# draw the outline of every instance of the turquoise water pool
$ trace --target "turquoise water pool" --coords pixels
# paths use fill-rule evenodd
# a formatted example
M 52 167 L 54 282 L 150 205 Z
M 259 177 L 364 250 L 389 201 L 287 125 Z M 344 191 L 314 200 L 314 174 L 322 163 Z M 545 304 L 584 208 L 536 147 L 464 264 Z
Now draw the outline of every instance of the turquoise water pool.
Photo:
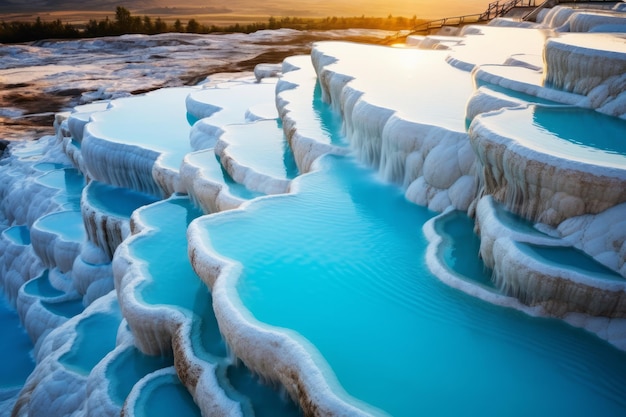
M 330 108 L 322 99 L 322 89 L 316 75 L 309 56 L 288 57 L 287 62 L 299 69 L 283 74 L 283 81 L 297 86 L 280 92 L 280 96 L 288 102 L 289 117 L 297 121 L 297 134 L 314 139 L 317 143 L 330 144 L 343 147 L 348 147 L 348 141 L 342 133 L 342 123 L 341 116 Z M 311 100 L 303 100 L 302 97 L 311 97 Z
M 322 99 L 322 90 L 319 82 L 315 82 L 313 93 L 312 106 L 313 116 L 308 118 L 314 123 L 318 125 L 322 132 L 330 139 L 330 143 L 337 146 L 348 146 L 348 142 L 343 134 L 341 126 L 342 122 L 340 117 L 337 112 L 333 111 Z
M 186 237 L 185 233 L 188 223 L 203 213 L 194 207 L 188 199 L 179 198 L 156 203 L 142 210 L 141 218 L 145 225 L 154 229 L 154 233 L 142 236 L 131 243 L 131 254 L 136 258 L 147 261 L 147 267 L 150 279 L 139 287 L 138 295 L 145 303 L 159 305 L 169 305 L 192 312 L 196 294 L 203 286 L 191 267 L 187 258 Z
M 569 107 L 547 107 L 536 105 L 531 105 L 525 108 L 512 109 L 496 114 L 489 115 L 481 120 L 497 133 L 505 137 L 514 138 L 523 145 L 549 155 L 554 156 L 567 160 L 577 161 L 604 167 L 616 168 L 622 170 L 626 164 L 626 143 L 623 139 L 626 128 L 626 121 L 613 117 L 607 116 L 593 110 Z
M 210 180 L 218 184 L 223 184 L 227 186 L 229 193 L 242 199 L 251 199 L 263 195 L 260 193 L 251 191 L 241 184 L 234 181 L 232 178 L 220 163 L 220 158 L 216 156 L 213 148 L 192 153 L 186 156 L 187 160 L 192 164 L 199 167 L 203 170 L 203 174 Z
M 25 246 L 31 244 L 30 236 L 30 232 L 27 226 L 14 226 L 6 229 L 1 233 L 15 244 Z
M 51 285 L 49 278 L 49 270 L 46 269 L 39 277 L 34 278 L 26 283 L 23 288 L 26 293 L 32 295 L 47 298 L 57 297 L 66 293 L 57 289 Z
M 63 190 L 65 193 L 74 195 L 80 193 L 85 184 L 85 179 L 81 173 L 76 168 L 66 168 L 62 169 L 56 169 L 43 174 L 36 180 L 40 183 L 55 189 Z
M 107 368 L 106 373 L 107 380 L 110 381 L 109 388 L 109 394 L 116 405 L 122 406 L 127 397 L 136 383 L 142 378 L 148 374 L 162 368 L 171 367 L 173 364 L 173 357 L 153 356 L 145 355 L 132 345 L 117 356 Z
M 526 102 L 531 103 L 550 105 L 558 105 L 562 104 L 551 100 L 545 99 L 518 91 L 513 89 L 504 87 L 478 79 L 479 80 L 475 80 L 476 84 L 476 88 L 483 86 L 487 87 L 488 89 L 505 95 L 514 98 L 522 100 Z
M 532 126 L 538 130 L 547 134 L 589 150 L 596 150 L 608 154 L 626 156 L 626 142 L 624 138 L 626 131 L 626 121 L 616 117 L 612 117 L 592 110 L 579 108 L 555 108 L 535 106 L 530 109 L 532 113 Z
M 56 315 L 61 316 L 67 318 L 71 318 L 81 313 L 84 309 L 82 299 L 74 299 L 76 300 L 58 301 L 53 302 L 42 300 L 41 302 L 42 306 L 52 313 Z
M 82 190 L 86 183 L 84 176 L 79 171 L 74 168 L 65 168 L 50 171 L 43 174 L 37 178 L 38 182 L 51 188 L 59 190 L 59 192 L 54 196 L 54 200 L 59 204 L 64 206 L 68 210 L 80 208 L 80 199 Z
M 9 303 L 4 294 L 0 292 L 0 329 L 2 336 L 0 340 L 0 394 L 3 389 L 18 388 L 22 386 L 36 365 L 32 354 L 33 349 L 33 345 L 21 324 L 18 316 L 16 312 Z
M 80 211 L 60 211 L 43 216 L 36 221 L 33 227 L 45 232 L 57 234 L 61 238 L 66 241 L 77 242 L 82 242 L 86 237 L 86 233 L 84 227 L 82 215 Z
M 285 139 L 282 126 L 278 120 L 265 120 L 252 123 L 226 126 L 226 132 L 219 138 L 229 144 L 225 151 L 240 164 L 250 168 L 256 172 L 280 179 L 291 179 L 298 175 L 298 172 L 291 149 Z
M 44 172 L 61 169 L 67 168 L 71 168 L 65 164 L 59 163 L 41 162 L 34 165 L 33 168 L 40 171 Z
M 129 145 L 137 145 L 163 154 L 162 161 L 164 165 L 177 171 L 184 155 L 192 150 L 189 143 L 190 124 L 196 119 L 189 119 L 185 104 L 186 96 L 199 89 L 188 87 L 162 89 L 143 95 L 119 99 L 112 102 L 113 107 L 106 111 L 97 113 L 92 116 L 93 121 L 89 125 L 90 132 L 97 137 Z
M 348 394 L 395 416 L 433 415 L 442 416 L 619 415 L 626 413 L 626 401 L 621 393 L 626 387 L 626 355 L 594 336 L 556 320 L 532 318 L 516 311 L 491 305 L 447 287 L 430 273 L 423 260 L 427 245 L 421 227 L 434 213 L 406 201 L 398 188 L 380 183 L 371 172 L 348 159 L 325 157 L 321 171 L 298 179 L 300 193 L 257 201 L 235 215 L 209 217 L 198 221 L 207 232 L 203 239 L 219 253 L 240 262 L 244 267 L 236 286 L 241 302 L 262 325 L 297 332 L 315 359 L 318 351 Z
M 270 382 L 263 382 L 259 376 L 253 374 L 243 365 L 232 365 L 227 367 L 226 374 L 227 379 L 236 391 L 243 394 L 242 403 L 242 408 L 248 413 L 245 415 L 254 415 L 255 417 L 296 416 L 302 415 L 297 406 L 287 398 L 286 392 L 282 396 L 276 394 L 276 389 L 270 385 Z
M 174 411 L 177 417 L 201 417 L 200 410 L 194 402 L 192 397 L 184 386 L 180 382 L 174 373 L 159 376 L 152 379 L 147 385 L 144 395 L 141 395 L 135 404 L 134 413 L 135 417 L 170 417 Z
M 531 257 L 561 268 L 566 268 L 589 275 L 604 280 L 612 280 L 620 282 L 626 281 L 621 275 L 601 264 L 584 252 L 574 247 L 568 246 L 550 246 L 530 244 L 531 243 L 516 242 L 516 246 L 524 253 Z
M 192 269 L 187 254 L 186 230 L 189 223 L 202 214 L 187 198 L 178 197 L 163 201 L 144 208 L 139 214 L 143 224 L 150 228 L 151 232 L 137 237 L 130 245 L 130 253 L 139 260 L 145 261 L 149 279 L 137 287 L 137 296 L 143 302 L 150 305 L 166 306 L 181 312 L 192 319 L 191 341 L 195 356 L 223 369 L 219 372 L 222 377 L 223 388 L 228 396 L 263 411 L 267 415 L 298 415 L 298 408 L 289 400 L 280 396 L 276 389 L 260 384 L 255 385 L 248 382 L 254 378 L 243 364 L 234 371 L 226 372 L 223 368 L 229 364 L 226 346 L 221 336 L 213 310 L 211 294 Z M 173 396 L 172 401 L 178 401 Z
M 59 360 L 65 367 L 74 371 L 82 375 L 88 375 L 96 364 L 102 360 L 104 356 L 115 348 L 117 332 L 121 319 L 121 314 L 116 304 L 109 312 L 100 312 L 92 314 L 85 318 L 82 318 L 76 327 L 76 337 L 69 351 L 62 355 Z
M 518 215 L 507 210 L 502 204 L 494 202 L 494 213 L 499 222 L 505 223 L 506 227 L 516 232 L 522 233 L 547 239 L 551 238 L 550 236 L 540 231 L 534 227 L 534 223 Z
M 104 213 L 114 215 L 121 218 L 130 218 L 133 211 L 142 206 L 150 204 L 156 201 L 154 197 L 130 189 L 117 187 L 96 181 L 91 181 L 86 188 L 85 196 L 91 205 L 97 208 Z
M 490 289 L 495 289 L 495 285 L 491 279 L 492 275 L 492 270 L 486 267 L 483 263 L 479 255 L 480 247 L 480 239 L 474 231 L 474 221 L 468 217 L 466 213 L 458 211 L 454 211 L 436 220 L 435 225 L 435 229 L 439 235 L 443 237 L 443 241 L 438 254 L 446 266 L 456 274 L 462 277 L 478 283 Z

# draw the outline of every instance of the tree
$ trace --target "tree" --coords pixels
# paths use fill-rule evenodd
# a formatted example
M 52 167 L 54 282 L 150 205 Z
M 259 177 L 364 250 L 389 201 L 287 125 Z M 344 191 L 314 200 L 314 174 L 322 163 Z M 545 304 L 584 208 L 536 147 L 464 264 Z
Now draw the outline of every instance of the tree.
M 200 24 L 194 19 L 190 19 L 187 24 L 187 28 L 186 29 L 188 33 L 199 33 L 200 31 Z
M 163 33 L 168 31 L 167 23 L 163 21 L 160 17 L 157 17 L 154 24 L 154 29 L 155 33 Z
M 143 31 L 144 31 L 151 34 L 154 33 L 154 26 L 150 17 L 148 16 L 144 16 L 143 19 Z
M 177 32 L 183 32 L 183 28 L 180 19 L 176 19 L 175 23 L 174 24 L 174 31 Z
M 121 6 L 117 6 L 116 11 L 116 15 L 115 19 L 118 29 L 123 33 L 127 32 L 131 29 L 132 21 L 131 14 L 129 10 Z

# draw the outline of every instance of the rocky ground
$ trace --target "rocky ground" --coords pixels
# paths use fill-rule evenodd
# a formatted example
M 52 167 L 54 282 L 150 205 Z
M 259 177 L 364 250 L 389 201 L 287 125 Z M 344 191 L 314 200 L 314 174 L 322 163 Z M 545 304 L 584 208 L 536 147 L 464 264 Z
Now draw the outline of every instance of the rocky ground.
M 308 32 L 289 30 L 261 31 L 251 34 L 204 35 L 171 33 L 151 36 L 141 35 L 75 40 L 50 40 L 24 44 L 0 45 L 0 142 L 0 150 L 6 141 L 31 140 L 53 133 L 54 113 L 69 110 L 76 105 L 141 93 L 160 88 L 198 84 L 214 73 L 251 71 L 257 63 L 278 63 L 288 56 L 309 53 L 312 43 L 319 40 L 338 39 L 380 43 L 396 33 L 368 30 L 351 30 Z

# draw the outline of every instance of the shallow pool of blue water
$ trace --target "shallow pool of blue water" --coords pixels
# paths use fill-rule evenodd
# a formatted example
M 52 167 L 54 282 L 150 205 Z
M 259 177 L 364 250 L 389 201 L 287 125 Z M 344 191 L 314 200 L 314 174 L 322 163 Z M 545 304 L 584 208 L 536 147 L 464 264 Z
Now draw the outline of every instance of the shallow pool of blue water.
M 69 369 L 82 375 L 88 375 L 96 364 L 107 354 L 115 348 L 116 337 L 118 328 L 121 321 L 121 314 L 116 304 L 107 312 L 98 312 L 81 319 L 76 326 L 76 337 L 69 351 L 59 357 L 59 362 Z
M 177 171 L 184 155 L 192 150 L 189 143 L 189 131 L 192 123 L 195 119 L 188 117 L 185 102 L 187 95 L 199 89 L 188 87 L 168 88 L 155 91 L 148 94 L 119 99 L 112 102 L 113 107 L 107 111 L 94 114 L 89 128 L 94 135 L 101 138 L 130 145 L 135 144 L 144 148 L 153 150 L 163 154 L 162 161 L 164 165 Z
M 130 218 L 133 211 L 142 206 L 153 203 L 157 200 L 152 196 L 128 189 L 113 186 L 97 181 L 92 181 L 86 188 L 85 196 L 88 200 L 90 205 L 94 206 L 104 213 L 113 215 L 122 218 Z
M 86 234 L 81 212 L 73 210 L 71 211 L 62 211 L 49 214 L 38 219 L 35 223 L 33 227 L 46 232 L 56 234 L 62 239 L 66 241 L 81 242 L 86 238 Z
M 171 357 L 145 355 L 134 346 L 130 346 L 116 357 L 107 368 L 106 373 L 107 380 L 109 381 L 109 394 L 112 399 L 118 406 L 122 406 L 128 395 L 136 383 L 146 375 L 159 369 L 169 367 L 173 365 L 173 358 Z
M 334 145 L 339 146 L 348 146 L 348 141 L 343 133 L 341 125 L 341 116 L 328 105 L 322 98 L 322 88 L 318 82 L 315 82 L 315 86 L 313 89 L 313 99 L 310 107 L 312 114 L 308 115 L 310 120 L 305 121 L 313 124 L 324 134 L 323 136 L 328 138 L 328 141 Z M 304 119 L 298 122 L 305 123 Z
M 0 339 L 0 393 L 3 389 L 18 388 L 23 385 L 29 375 L 35 367 L 35 362 L 32 353 L 33 345 L 21 324 L 18 315 L 6 298 L 4 294 L 0 291 L 0 332 L 2 336 Z
M 213 362 L 218 357 L 226 357 L 226 349 L 220 335 L 212 308 L 212 300 L 210 292 L 194 272 L 188 259 L 187 252 L 186 230 L 189 223 L 202 214 L 191 202 L 188 198 L 174 198 L 151 205 L 143 209 L 139 216 L 145 225 L 152 229 L 152 233 L 140 237 L 131 244 L 131 253 L 139 259 L 147 261 L 147 271 L 150 279 L 138 286 L 138 297 L 145 303 L 155 305 L 166 305 L 192 317 L 193 323 L 192 340 L 198 356 Z
M 344 389 L 351 395 L 394 416 L 434 415 L 449 416 L 606 415 L 623 415 L 626 411 L 626 401 L 621 393 L 626 389 L 626 355 L 590 334 L 555 320 L 533 318 L 516 311 L 491 305 L 449 288 L 431 274 L 425 264 L 426 243 L 421 226 L 435 214 L 407 202 L 398 188 L 380 183 L 371 172 L 348 159 L 326 157 L 319 172 L 299 178 L 300 193 L 260 200 L 233 216 L 200 219 L 207 232 L 205 239 L 218 253 L 243 263 L 243 271 L 237 283 L 238 297 L 261 325 L 294 330 L 323 357 Z
M 280 179 L 291 179 L 298 175 L 298 172 L 291 149 L 285 139 L 282 127 L 277 120 L 266 120 L 253 123 L 228 126 L 221 138 L 229 144 L 227 151 L 239 164 L 251 168 L 256 172 Z
M 49 270 L 46 269 L 39 277 L 34 278 L 29 281 L 23 286 L 23 290 L 28 294 L 44 298 L 48 298 L 57 297 L 65 294 L 64 292 L 59 290 L 52 286 L 49 279 Z
M 538 129 L 565 141 L 587 148 L 596 149 L 605 153 L 626 156 L 626 144 L 623 138 L 626 131 L 626 121 L 616 117 L 612 117 L 592 110 L 579 108 L 555 108 L 539 106 L 531 107 L 533 121 L 532 125 Z
M 493 289 L 496 287 L 491 279 L 492 275 L 492 270 L 486 267 L 483 263 L 479 255 L 480 247 L 480 239 L 474 231 L 474 221 L 469 218 L 465 212 L 453 211 L 436 220 L 435 224 L 435 228 L 437 232 L 443 239 L 438 255 L 444 264 L 455 274 L 462 277 L 478 283 L 488 288 Z
M 484 117 L 482 122 L 499 134 L 505 137 L 513 138 L 529 148 L 565 159 L 621 169 L 626 165 L 626 144 L 623 138 L 626 127 L 626 121 L 605 115 L 592 110 L 572 107 L 549 107 L 537 105 L 532 105 L 525 108 L 510 109 L 497 114 L 492 114 Z
M 85 184 L 85 179 L 81 173 L 74 168 L 66 168 L 62 169 L 58 169 L 47 172 L 41 175 L 37 180 L 40 183 L 63 191 L 69 194 L 80 194 L 81 191 Z
M 590 275 L 597 278 L 607 280 L 612 280 L 624 282 L 624 278 L 614 271 L 601 264 L 584 252 L 574 247 L 568 246 L 552 246 L 538 245 L 521 242 L 516 242 L 517 247 L 523 252 L 532 257 L 548 263 L 559 268 L 567 268 L 579 272 Z
M 546 239 L 550 239 L 550 236 L 542 232 L 535 227 L 534 223 L 518 215 L 507 210 L 502 204 L 494 202 L 494 213 L 500 223 L 504 223 L 506 227 L 516 232 L 537 236 Z
M 34 165 L 33 168 L 40 171 L 45 172 L 60 169 L 69 168 L 71 168 L 66 165 L 61 163 L 41 162 Z
M 30 244 L 30 232 L 27 226 L 14 226 L 8 228 L 4 230 L 2 234 L 11 240 L 15 244 L 25 246 Z
M 259 376 L 253 374 L 243 365 L 232 365 L 227 368 L 226 373 L 228 380 L 233 387 L 247 398 L 243 403 L 243 407 L 249 414 L 258 417 L 269 417 L 280 416 L 285 417 L 302 415 L 301 412 L 294 402 L 287 400 L 285 392 L 283 395 L 276 395 L 276 389 L 266 383 L 262 382 Z
M 152 379 L 144 390 L 145 392 L 136 403 L 134 409 L 134 415 L 138 417 L 169 417 L 174 414 L 179 417 L 201 417 L 201 413 L 185 386 L 181 384 L 176 375 L 172 374 L 161 375 Z
M 67 318 L 71 318 L 81 313 L 84 309 L 82 299 L 73 299 L 75 300 L 57 301 L 50 301 L 42 300 L 41 302 L 42 306 L 52 313 L 59 316 Z
M 143 209 L 140 215 L 143 223 L 155 232 L 140 237 L 133 242 L 130 249 L 133 256 L 149 262 L 147 266 L 150 279 L 139 287 L 138 294 L 143 301 L 149 304 L 161 304 L 170 305 L 193 312 L 193 307 L 196 293 L 202 284 L 193 271 L 187 257 L 186 236 L 185 232 L 189 222 L 202 214 L 187 198 L 176 198 L 156 203 Z
M 86 182 L 84 177 L 79 171 L 74 168 L 65 168 L 50 171 L 43 174 L 37 178 L 37 182 L 60 191 L 54 197 L 55 201 L 61 205 L 65 205 L 69 209 L 80 209 L 80 197 Z
M 543 104 L 548 105 L 560 105 L 560 103 L 528 94 L 487 82 L 480 80 L 476 80 L 476 88 L 483 86 L 489 89 L 513 98 L 519 99 L 529 103 Z
M 342 146 L 347 146 L 348 142 L 343 133 L 341 127 L 342 123 L 340 115 L 336 112 L 332 110 L 329 105 L 322 100 L 322 90 L 319 82 L 315 82 L 313 94 L 312 105 L 313 117 L 311 118 L 313 123 L 318 123 L 320 129 L 330 140 L 333 145 Z
M 243 185 L 234 181 L 230 175 L 220 163 L 220 158 L 215 153 L 213 148 L 211 148 L 206 150 L 195 152 L 186 156 L 189 161 L 196 166 L 201 167 L 204 176 L 209 180 L 217 184 L 223 184 L 228 187 L 229 193 L 236 197 L 243 199 L 251 199 L 262 195 L 261 193 L 252 191 L 248 189 Z
M 153 231 L 134 240 L 130 247 L 131 255 L 147 262 L 148 280 L 138 286 L 137 297 L 147 304 L 168 306 L 192 318 L 192 341 L 196 355 L 212 362 L 216 357 L 225 356 L 226 352 L 212 309 L 211 296 L 206 287 L 194 272 L 188 259 L 187 252 L 186 230 L 189 223 L 202 214 L 191 202 L 188 198 L 174 198 L 151 205 L 140 212 L 141 221 Z
M 130 245 L 130 253 L 138 259 L 146 261 L 149 280 L 138 286 L 138 297 L 147 304 L 165 306 L 178 310 L 192 319 L 192 331 L 190 336 L 194 353 L 200 358 L 221 367 L 227 366 L 228 351 L 221 336 L 213 310 L 211 294 L 192 269 L 187 253 L 186 229 L 189 223 L 202 214 L 187 198 L 178 197 L 163 201 L 142 209 L 139 215 L 143 223 L 153 231 L 137 238 Z M 224 369 L 220 372 L 226 379 L 222 382 L 225 392 L 232 398 L 252 405 L 260 415 L 298 415 L 297 407 L 289 400 L 280 396 L 277 391 L 264 385 L 252 386 L 245 382 L 253 378 L 248 369 L 243 366 L 230 376 Z M 292 414 L 284 414 L 291 409 Z M 246 389 L 242 393 L 239 388 Z

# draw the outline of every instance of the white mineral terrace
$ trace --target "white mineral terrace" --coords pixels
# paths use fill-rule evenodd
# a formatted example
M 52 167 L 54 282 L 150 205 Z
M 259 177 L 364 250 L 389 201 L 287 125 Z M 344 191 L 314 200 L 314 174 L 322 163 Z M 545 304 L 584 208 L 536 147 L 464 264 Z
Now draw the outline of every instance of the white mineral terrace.
M 0 379 L 0 416 L 152 416 L 165 411 L 190 416 L 423 415 L 623 415 L 626 411 L 626 151 L 626 6 L 603 11 L 557 7 L 540 13 L 537 24 L 500 19 L 489 25 L 474 25 L 437 35 L 410 37 L 402 48 L 333 41 L 315 42 L 311 53 L 257 66 L 254 74 L 217 75 L 198 86 L 167 88 L 131 97 L 98 89 L 93 95 L 111 100 L 85 105 L 55 117 L 56 135 L 9 145 L 0 162 L 0 287 L 30 338 L 36 367 L 18 386 Z M 246 38 L 261 43 L 269 32 L 220 38 L 213 47 L 246 57 Z M 42 67 L 30 77 L 57 76 L 72 66 Z M 203 37 L 183 45 L 180 58 L 190 59 Z M 97 40 L 106 48 L 137 38 Z M 473 254 L 462 253 L 470 235 L 476 239 Z M 295 36 L 291 31 L 278 31 L 275 36 Z
M 611 79 L 623 76 L 626 71 L 626 39 L 625 35 L 605 34 L 570 34 L 570 35 L 548 40 L 545 47 L 544 57 L 546 65 L 545 82 L 559 89 L 579 94 L 587 95 L 595 88 Z
M 626 193 L 623 187 L 626 176 L 626 158 L 623 154 L 608 152 L 567 141 L 568 137 L 561 138 L 558 132 L 546 132 L 542 126 L 536 126 L 533 122 L 540 107 L 532 107 L 504 110 L 498 113 L 488 113 L 475 119 L 470 128 L 471 143 L 483 167 L 482 173 L 486 191 L 507 204 L 515 212 L 527 218 L 554 226 L 568 218 L 589 213 L 594 215 L 626 200 Z M 621 122 L 616 132 L 600 131 L 594 134 L 611 136 L 615 142 L 626 125 Z M 551 113 L 557 119 L 564 114 L 557 110 Z M 558 122 L 572 124 L 572 117 Z M 540 111 L 550 111 L 548 107 Z M 595 123 L 590 120 L 586 124 Z M 519 124 L 524 119 L 526 123 Z

